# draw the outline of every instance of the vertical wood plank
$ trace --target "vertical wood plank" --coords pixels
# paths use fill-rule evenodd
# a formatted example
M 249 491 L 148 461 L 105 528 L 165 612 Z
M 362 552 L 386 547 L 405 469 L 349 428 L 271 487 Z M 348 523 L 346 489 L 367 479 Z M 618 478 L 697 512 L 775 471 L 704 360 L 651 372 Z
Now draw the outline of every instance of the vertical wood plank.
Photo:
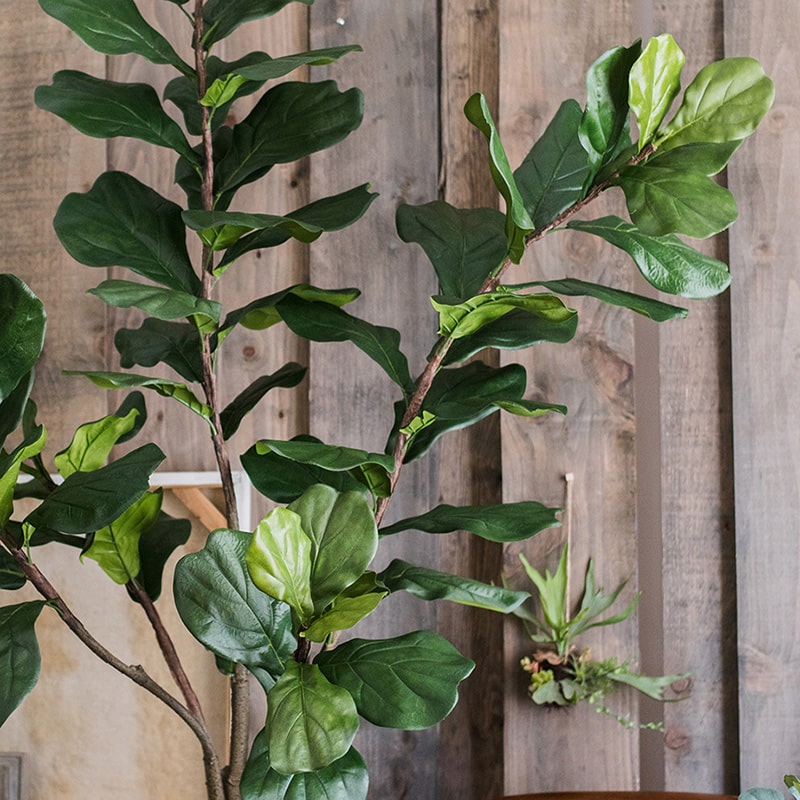
M 342 60 L 329 71 L 342 87 L 360 86 L 366 94 L 366 113 L 362 127 L 334 149 L 312 156 L 310 172 L 312 198 L 333 194 L 369 180 L 380 196 L 364 219 L 351 229 L 321 238 L 310 250 L 311 282 L 324 287 L 361 286 L 365 295 L 349 307 L 353 314 L 400 330 L 413 373 L 419 372 L 437 327 L 427 298 L 436 291 L 433 277 L 419 249 L 402 244 L 394 232 L 394 213 L 399 202 L 422 203 L 436 198 L 438 173 L 437 4 L 431 0 L 413 0 L 400 4 L 384 0 L 360 3 L 349 0 L 317 0 L 311 10 L 311 46 L 316 48 L 359 42 L 366 52 Z M 311 346 L 310 371 L 310 432 L 327 442 L 381 452 L 392 420 L 392 404 L 399 394 L 375 365 L 349 344 Z M 437 797 L 437 731 L 408 732 L 374 729 L 364 723 L 356 744 L 370 767 L 370 798 L 403 797 L 431 800 Z M 359 629 L 358 636 L 387 637 L 415 629 L 436 627 L 436 607 L 408 597 L 392 596 Z M 405 469 L 390 510 L 394 517 L 423 512 L 436 504 L 435 463 L 430 457 Z M 380 568 L 393 556 L 437 568 L 437 546 L 432 536 L 403 536 L 381 545 Z M 325 74 L 315 70 L 314 79 Z
M 564 499 L 564 474 L 574 474 L 571 510 L 573 590 L 576 594 L 589 556 L 595 556 L 599 584 L 609 588 L 636 572 L 633 374 L 633 328 L 630 314 L 588 302 L 575 302 L 581 320 L 575 340 L 568 345 L 546 346 L 504 355 L 503 361 L 523 363 L 529 372 L 529 396 L 567 404 L 571 413 L 566 419 L 552 417 L 532 422 L 510 417 L 503 418 L 503 488 L 506 501 L 533 499 L 560 506 Z M 501 132 L 513 166 L 520 162 L 564 98 L 573 97 L 585 103 L 584 74 L 591 62 L 610 47 L 632 40 L 632 8 L 629 2 L 560 4 L 512 0 L 501 6 Z M 638 786 L 638 737 L 587 706 L 552 712 L 532 704 L 526 695 L 526 680 L 518 661 L 532 647 L 514 619 L 506 627 L 506 792 L 636 788 Z M 558 234 L 534 247 L 513 281 L 572 276 L 630 287 L 634 269 L 618 254 L 584 237 Z M 536 567 L 553 567 L 565 534 L 557 530 L 540 534 L 527 544 L 506 548 L 506 569 L 514 586 L 525 586 L 517 556 L 521 549 Z M 586 638 L 596 658 L 615 656 L 637 660 L 637 622 L 630 620 Z M 623 694 L 611 700 L 616 711 L 636 715 L 636 700 Z M 601 216 L 615 207 L 609 197 L 588 212 L 591 217 Z
M 795 210 L 800 202 L 797 177 L 799 142 L 796 120 L 800 97 L 796 76 L 797 52 L 796 32 L 800 27 L 800 7 L 790 1 L 770 0 L 755 5 L 737 0 L 725 1 L 725 55 L 749 55 L 759 58 L 776 85 L 776 103 L 754 139 L 744 144 L 728 178 L 739 203 L 740 216 L 730 235 L 732 275 L 733 393 L 737 549 L 740 721 L 742 786 L 779 785 L 782 774 L 799 769 L 800 716 L 796 700 L 800 691 L 800 586 L 797 580 L 800 546 L 796 523 L 800 506 L 800 478 L 796 455 L 800 446 L 800 429 L 796 421 L 796 398 L 800 387 L 795 366 L 800 345 L 800 327 L 793 307 L 799 293 L 795 267 L 798 257 Z

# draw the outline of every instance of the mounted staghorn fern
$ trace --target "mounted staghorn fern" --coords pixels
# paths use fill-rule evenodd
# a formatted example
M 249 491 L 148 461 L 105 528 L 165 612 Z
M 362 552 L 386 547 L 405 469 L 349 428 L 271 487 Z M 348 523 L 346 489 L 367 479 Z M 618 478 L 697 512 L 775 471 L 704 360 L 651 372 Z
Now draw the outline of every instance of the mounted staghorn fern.
M 567 412 L 561 404 L 526 400 L 526 373 L 519 364 L 496 368 L 468 358 L 487 348 L 519 349 L 543 342 L 567 343 L 575 333 L 578 315 L 561 298 L 584 294 L 660 321 L 686 315 L 682 308 L 576 278 L 516 285 L 500 282 L 533 243 L 562 226 L 599 236 L 627 253 L 654 287 L 683 296 L 707 298 L 727 288 L 726 265 L 697 252 L 675 235 L 709 236 L 735 219 L 733 197 L 712 179 L 773 102 L 772 85 L 752 59 L 730 59 L 707 66 L 689 86 L 674 118 L 663 123 L 678 89 L 683 56 L 669 36 L 607 52 L 589 70 L 586 108 L 568 99 L 516 172 L 510 167 L 484 97 L 467 100 L 465 114 L 487 139 L 490 169 L 506 210 L 458 209 L 438 201 L 397 210 L 399 237 L 422 247 L 436 271 L 441 293 L 432 300 L 440 328 L 423 372 L 413 377 L 397 332 L 346 312 L 359 289 L 294 285 L 236 308 L 222 308 L 216 289 L 241 256 L 295 240 L 306 243 L 358 221 L 375 197 L 366 183 L 293 210 L 266 214 L 233 209 L 239 188 L 265 177 L 274 165 L 295 161 L 338 143 L 360 125 L 362 93 L 327 82 L 282 80 L 300 67 L 331 63 L 360 49 L 350 46 L 277 57 L 255 52 L 227 64 L 212 49 L 244 23 L 272 15 L 291 0 L 198 0 L 193 4 L 172 0 L 184 14 L 192 64 L 144 20 L 131 0 L 41 0 L 42 8 L 103 54 L 134 53 L 175 72 L 163 95 L 182 115 L 183 126 L 167 115 L 154 88 L 64 71 L 36 92 L 36 103 L 92 137 L 130 136 L 175 152 L 175 181 L 186 197 L 177 205 L 123 171 L 103 173 L 88 191 L 66 196 L 55 218 L 56 234 L 72 257 L 91 268 L 122 267 L 139 277 L 102 281 L 92 292 L 112 307 L 140 309 L 147 317 L 139 329 L 119 329 L 114 340 L 125 372 L 79 372 L 99 387 L 132 390 L 115 414 L 82 425 L 54 461 L 64 482 L 53 481 L 43 459 L 46 436 L 29 395 L 46 325 L 42 304 L 18 278 L 3 274 L 0 296 L 0 441 L 0 588 L 12 590 L 31 583 L 44 600 L 8 605 L 0 611 L 0 722 L 10 715 L 33 687 L 40 672 L 35 620 L 52 609 L 97 656 L 159 698 L 189 726 L 201 744 L 209 799 L 366 798 L 368 770 L 353 744 L 361 717 L 377 725 L 412 730 L 433 726 L 449 713 L 473 664 L 437 633 L 419 630 L 385 640 L 348 639 L 345 633 L 395 591 L 510 613 L 529 595 L 395 559 L 381 573 L 369 569 L 382 538 L 412 529 L 438 535 L 462 529 L 495 542 L 520 541 L 557 524 L 557 510 L 533 501 L 481 507 L 439 507 L 381 528 L 403 464 L 423 456 L 440 437 L 499 410 L 528 417 Z M 227 337 L 237 326 L 259 331 L 282 325 L 313 342 L 351 341 L 386 372 L 398 389 L 393 413 L 387 413 L 387 440 L 370 453 L 302 436 L 286 442 L 264 435 L 240 459 L 255 488 L 278 505 L 252 531 L 240 531 L 227 443 L 243 419 L 272 388 L 297 386 L 306 369 L 296 363 L 277 365 L 247 387 L 220 387 L 217 376 Z M 205 421 L 222 480 L 228 524 L 178 563 L 172 592 L 183 622 L 231 679 L 231 746 L 223 758 L 209 735 L 203 711 L 155 609 L 165 561 L 188 538 L 187 523 L 167 517 L 147 481 L 165 456 L 151 443 L 109 462 L 114 446 L 138 434 L 147 416 L 142 390 L 167 396 Z M 94 561 L 141 606 L 153 627 L 179 691 L 162 686 L 141 668 L 128 666 L 92 637 L 36 563 L 37 548 L 71 545 Z M 624 190 L 631 219 L 576 220 L 575 215 L 612 186 Z M 248 672 L 267 695 L 267 717 L 252 746 L 247 740 Z M 263 93 L 242 121 L 229 125 L 229 111 L 239 98 Z M 20 519 L 16 500 L 23 495 L 42 501 Z M 170 379 L 140 372 L 158 364 L 171 368 Z M 632 144 L 629 123 L 632 110 L 642 136 Z M 186 243 L 199 238 L 199 256 L 193 260 Z

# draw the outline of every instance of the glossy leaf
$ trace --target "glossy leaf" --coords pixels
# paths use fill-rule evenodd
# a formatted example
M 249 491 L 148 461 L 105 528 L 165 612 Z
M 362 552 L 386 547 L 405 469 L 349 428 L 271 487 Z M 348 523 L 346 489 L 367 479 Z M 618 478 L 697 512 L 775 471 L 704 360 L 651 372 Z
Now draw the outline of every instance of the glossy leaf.
M 0 590 L 17 590 L 26 584 L 27 580 L 21 569 L 11 554 L 4 548 L 0 546 Z
M 176 566 L 174 584 L 175 603 L 184 624 L 201 643 L 216 655 L 244 665 L 254 673 L 268 692 L 272 687 L 296 648 L 289 606 L 270 597 L 256 587 L 249 575 L 246 564 L 246 554 L 252 538 L 251 534 L 228 530 L 218 530 L 210 534 L 203 549 L 183 557 Z
M 583 113 L 577 101 L 570 99 L 562 104 L 543 134 L 514 173 L 514 179 L 536 229 L 541 229 L 550 223 L 562 212 L 585 197 L 585 186 L 592 175 L 587 154 L 578 135 Z
M 130 373 L 124 373 L 93 371 L 64 371 L 64 375 L 80 375 L 86 377 L 99 387 L 107 389 L 114 389 L 140 387 L 152 389 L 162 396 L 173 398 L 190 409 L 211 424 L 211 409 L 199 400 L 184 384 L 164 379 Z
M 213 112 L 221 107 L 232 102 L 235 98 L 239 89 L 246 83 L 246 79 L 238 75 L 232 74 L 222 78 L 216 79 L 209 87 L 203 97 L 199 99 L 199 104 L 209 107 Z
M 642 233 L 653 236 L 661 236 L 671 233 L 680 233 L 695 238 L 705 238 L 726 229 L 734 222 L 738 214 L 735 200 L 730 191 L 702 173 L 645 165 L 624 168 L 615 181 L 624 191 L 631 220 Z
M 108 55 L 139 54 L 155 64 L 170 64 L 186 75 L 192 74 L 192 69 L 183 62 L 166 39 L 145 21 L 132 0 L 116 0 L 112 5 L 106 0 L 40 0 L 40 5 L 45 12 L 60 21 L 72 30 L 92 49 Z
M 200 335 L 196 327 L 188 323 L 171 322 L 153 318 L 146 318 L 138 329 L 121 329 L 116 332 L 114 339 L 115 346 L 120 354 L 120 365 L 126 369 L 135 366 L 151 367 L 161 363 L 167 364 L 182 377 L 191 382 L 201 382 L 203 378 Z
M 316 664 L 299 663 L 292 660 L 287 663 L 285 671 L 268 695 L 267 731 L 271 765 L 277 772 L 285 774 L 316 771 L 324 768 L 346 755 L 352 745 L 359 723 L 355 704 L 348 691 L 329 682 Z
M 24 461 L 39 455 L 42 451 L 46 442 L 46 432 L 43 426 L 37 426 L 26 432 L 22 442 L 10 453 L 0 450 L 0 526 L 5 526 L 11 516 L 13 509 L 14 490 L 19 476 L 21 466 Z
M 285 508 L 274 508 L 257 526 L 246 555 L 248 571 L 255 585 L 269 596 L 287 603 L 297 615 L 303 625 L 313 617 L 314 607 L 311 594 L 311 563 L 312 541 L 303 528 L 301 518 L 297 513 Z
M 24 411 L 29 399 L 34 380 L 34 370 L 32 369 L 28 374 L 23 376 L 15 387 L 0 402 L 0 448 L 2 448 L 8 436 L 17 429 L 22 419 Z
M 355 700 L 359 714 L 376 725 L 407 730 L 418 730 L 434 726 L 451 712 L 458 700 L 458 685 L 473 671 L 475 663 L 460 654 L 452 644 L 438 634 L 422 630 L 391 639 L 377 640 L 354 639 L 319 655 L 315 662 L 332 682 L 347 689 Z
M 403 241 L 416 243 L 421 246 L 434 267 L 442 294 L 460 299 L 466 299 L 479 292 L 484 282 L 504 261 L 507 251 L 504 216 L 496 209 L 458 209 L 441 200 L 417 206 L 400 205 L 396 214 L 397 231 Z
M 456 507 L 449 505 L 439 505 L 424 514 L 401 520 L 380 530 L 381 537 L 407 530 L 416 530 L 437 534 L 465 530 L 488 540 L 498 542 L 522 541 L 547 528 L 560 525 L 557 515 L 560 509 L 547 507 L 537 502 L 530 501 L 497 505 Z
M 489 147 L 489 166 L 495 185 L 506 203 L 506 218 L 505 229 L 509 259 L 514 263 L 519 263 L 525 250 L 525 237 L 534 230 L 534 226 L 517 187 L 504 149 L 484 96 L 476 93 L 467 102 L 464 109 L 465 116 L 484 135 Z
M 377 550 L 378 534 L 372 508 L 361 491 L 340 493 L 328 486 L 320 484 L 308 489 L 287 508 L 299 516 L 303 530 L 311 540 L 311 565 L 310 582 L 314 613 L 319 616 L 330 603 L 361 576 L 371 562 Z
M 630 107 L 636 118 L 639 129 L 639 140 L 638 147 L 640 151 L 651 142 L 680 90 L 680 75 L 685 62 L 685 56 L 670 34 L 663 34 L 650 39 L 644 50 L 632 67 L 629 74 L 629 101 Z
M 423 600 L 434 600 L 443 599 L 462 604 L 503 613 L 510 613 L 522 604 L 530 595 L 526 592 L 513 591 L 504 587 L 491 585 L 459 576 L 413 565 L 400 559 L 394 559 L 384 571 L 379 574 L 378 578 L 391 592 L 406 591 Z
M 292 388 L 301 382 L 307 372 L 307 368 L 293 362 L 289 362 L 274 373 L 260 377 L 237 396 L 221 413 L 220 418 L 223 436 L 227 440 L 237 431 L 242 420 L 272 388 Z
M 358 45 L 347 45 L 338 47 L 324 48 L 273 58 L 263 54 L 264 58 L 257 62 L 235 69 L 236 74 L 253 81 L 264 82 L 281 77 L 303 66 L 318 66 L 327 65 L 339 60 L 342 56 L 355 52 L 362 52 L 362 47 Z
M 64 198 L 54 219 L 55 230 L 61 242 L 72 257 L 84 265 L 95 267 L 122 266 L 165 286 L 192 294 L 199 294 L 200 282 L 194 271 L 186 249 L 185 234 L 180 207 L 164 198 L 131 176 L 121 172 L 107 172 L 98 178 L 91 189 L 85 194 L 71 193 Z
M 321 770 L 284 776 L 270 767 L 267 731 L 263 729 L 255 738 L 241 781 L 242 800 L 366 800 L 368 785 L 368 776 L 366 766 L 360 755 L 352 746 L 346 754 Z
M 648 167 L 657 167 L 667 169 L 679 170 L 711 176 L 715 175 L 724 169 L 733 154 L 742 143 L 742 139 L 734 141 L 718 143 L 714 142 L 703 142 L 687 144 L 663 151 L 659 150 L 645 162 Z
M 255 489 L 277 503 L 289 503 L 298 498 L 306 489 L 315 484 L 322 483 L 341 491 L 362 489 L 362 484 L 347 472 L 327 470 L 312 463 L 305 463 L 286 458 L 271 450 L 267 453 L 259 453 L 254 444 L 250 449 L 241 456 L 241 463 Z M 302 435 L 289 440 L 293 443 L 307 442 L 323 444 L 314 437 Z
M 726 289 L 730 282 L 730 275 L 725 264 L 698 251 L 683 242 L 675 236 L 652 237 L 642 233 L 635 227 L 616 217 L 605 217 L 598 220 L 568 223 L 568 227 L 598 236 L 629 254 L 647 281 L 656 288 L 667 293 L 698 299 L 715 296 Z
M 292 331 L 298 335 L 315 342 L 336 342 L 349 340 L 376 362 L 403 391 L 407 397 L 414 392 L 414 383 L 410 375 L 407 358 L 400 348 L 400 333 L 392 328 L 375 325 L 351 315 L 341 309 L 322 303 L 305 301 L 294 295 L 287 295 L 277 306 L 279 314 Z
M 162 512 L 151 526 L 142 532 L 139 541 L 140 572 L 138 579 L 148 596 L 155 601 L 161 595 L 163 571 L 167 561 L 174 551 L 188 541 L 191 533 L 191 523 L 186 519 L 175 519 Z
M 311 642 L 323 642 L 331 635 L 339 631 L 346 630 L 352 627 L 374 611 L 388 592 L 373 591 L 359 596 L 340 596 L 334 599 L 331 608 L 318 617 L 314 621 L 302 635 Z
M 159 491 L 147 492 L 115 521 L 95 532 L 90 545 L 82 555 L 97 562 L 101 568 L 115 583 L 123 585 L 136 578 L 140 574 L 141 566 L 139 544 L 142 533 L 154 524 L 160 513 L 163 492 Z
M 210 49 L 211 45 L 228 36 L 242 24 L 254 20 L 273 15 L 294 0 L 208 0 L 203 10 L 203 18 L 206 32 L 203 41 L 206 48 Z M 313 0 L 297 0 L 310 6 Z
M 55 73 L 51 86 L 39 86 L 35 93 L 36 105 L 62 118 L 79 131 L 89 136 L 101 138 L 128 137 L 171 149 L 192 161 L 196 161 L 196 156 L 179 126 L 164 112 L 156 92 L 149 84 L 137 83 L 129 84 L 100 79 L 77 71 L 66 70 Z
M 166 456 L 155 444 L 150 443 L 138 448 L 106 466 L 89 473 L 77 472 L 71 475 L 46 498 L 25 520 L 34 527 L 45 527 L 68 534 L 82 534 L 96 531 L 116 520 L 140 498 L 149 488 L 149 477 Z
M 697 142 L 729 142 L 741 140 L 752 134 L 773 103 L 775 90 L 772 81 L 765 75 L 759 62 L 751 58 L 736 57 L 724 59 L 705 66 L 687 88 L 678 111 L 654 142 L 662 151 Z
M 14 275 L 0 273 L 0 351 L 2 355 L 0 362 L 0 404 L 7 399 L 37 362 L 43 346 L 46 323 L 46 316 L 42 303 L 26 284 Z
M 36 684 L 40 673 L 41 657 L 35 634 L 34 625 L 45 603 L 44 601 L 32 601 L 15 605 L 0 607 L 0 727 L 4 723 Z

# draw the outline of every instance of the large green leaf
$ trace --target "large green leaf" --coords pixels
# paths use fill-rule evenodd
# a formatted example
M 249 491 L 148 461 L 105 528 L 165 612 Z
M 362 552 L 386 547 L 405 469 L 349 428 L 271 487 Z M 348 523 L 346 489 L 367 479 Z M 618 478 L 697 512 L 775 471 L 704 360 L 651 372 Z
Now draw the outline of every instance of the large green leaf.
M 347 690 L 329 682 L 317 665 L 289 661 L 285 671 L 268 695 L 268 713 L 266 726 L 271 765 L 277 771 L 286 775 L 301 772 L 310 772 L 322 769 L 344 756 L 350 749 L 359 724 L 355 703 Z
M 252 538 L 251 534 L 228 530 L 217 530 L 211 534 L 201 551 L 184 556 L 176 566 L 174 584 L 175 603 L 184 624 L 203 645 L 220 657 L 242 664 L 255 673 L 267 692 L 272 687 L 296 648 L 289 606 L 270 597 L 256 587 L 249 575 L 246 564 L 246 554 Z
M 503 215 L 495 209 L 458 209 L 441 200 L 417 206 L 400 205 L 396 214 L 396 225 L 399 236 L 403 241 L 417 243 L 422 247 L 434 267 L 442 294 L 460 299 L 466 299 L 479 292 L 487 278 L 503 263 L 508 249 Z
M 274 373 L 262 376 L 252 383 L 235 398 L 221 413 L 220 418 L 223 436 L 227 440 L 235 433 L 243 419 L 272 388 L 291 388 L 299 384 L 308 370 L 297 363 L 291 362 L 286 364 Z
M 487 103 L 483 94 L 473 94 L 465 105 L 464 112 L 467 119 L 481 131 L 487 141 L 489 150 L 489 166 L 495 185 L 506 203 L 506 218 L 505 229 L 509 259 L 514 263 L 519 263 L 525 250 L 525 237 L 534 230 L 534 225 L 529 215 L 518 189 L 504 149 Z
M 759 62 L 751 58 L 736 57 L 724 59 L 705 66 L 687 88 L 678 111 L 657 137 L 655 144 L 663 150 L 697 142 L 729 142 L 742 140 L 754 132 L 760 121 L 772 105 L 775 92 L 773 82 L 765 75 Z
M 724 169 L 733 154 L 742 143 L 742 139 L 728 142 L 701 142 L 682 145 L 673 149 L 659 150 L 646 161 L 647 166 L 678 170 L 699 173 L 709 176 L 715 175 Z
M 35 685 L 40 674 L 41 658 L 35 634 L 34 625 L 45 603 L 44 601 L 34 601 L 0 608 L 0 727 L 4 723 Z
M 208 0 L 203 10 L 203 18 L 206 32 L 203 41 L 206 48 L 226 37 L 242 24 L 257 19 L 273 15 L 294 0 Z M 298 0 L 310 6 L 313 0 Z
M 705 238 L 726 229 L 734 222 L 738 214 L 735 200 L 731 192 L 703 173 L 648 165 L 638 165 L 623 169 L 614 181 L 624 191 L 631 220 L 641 232 L 651 236 L 660 236 L 672 233 L 680 233 L 695 238 Z
M 639 129 L 639 141 L 638 146 L 640 151 L 651 142 L 680 89 L 680 77 L 685 60 L 685 56 L 670 34 L 663 34 L 650 39 L 644 50 L 632 67 L 629 74 L 629 101 L 630 107 L 636 118 Z
M 194 272 L 187 250 L 180 207 L 164 198 L 128 174 L 120 172 L 107 172 L 100 176 L 86 194 L 73 193 L 66 196 L 60 205 L 54 220 L 55 232 L 70 255 L 82 264 L 94 267 L 124 266 L 159 284 L 192 294 L 200 294 L 200 280 Z
M 673 235 L 654 237 L 641 233 L 636 227 L 625 222 L 617 217 L 610 216 L 590 221 L 574 221 L 569 223 L 568 227 L 598 236 L 626 252 L 631 256 L 646 280 L 659 290 L 672 294 L 699 299 L 714 296 L 725 290 L 730 282 L 730 275 L 725 264 L 692 248 Z
M 570 99 L 563 102 L 543 134 L 514 173 L 514 179 L 535 227 L 541 229 L 550 223 L 562 212 L 585 197 L 585 187 L 591 176 L 587 153 L 582 145 L 578 134 L 583 114 L 581 107 L 575 100 Z
M 333 600 L 329 609 L 316 619 L 302 635 L 310 641 L 323 642 L 335 632 L 349 629 L 374 611 L 389 591 L 377 586 L 375 573 L 369 572 L 352 584 Z
M 139 544 L 142 533 L 154 524 L 160 513 L 162 498 L 161 489 L 154 492 L 147 492 L 117 519 L 110 524 L 96 531 L 89 546 L 82 555 L 96 561 L 101 568 L 114 582 L 123 585 L 140 576 L 141 566 Z
M 142 56 L 156 64 L 170 64 L 188 76 L 194 72 L 178 55 L 166 39 L 146 22 L 139 12 L 133 0 L 116 0 L 112 3 L 107 0 L 39 0 L 42 8 L 46 13 L 60 21 L 72 30 L 92 48 L 104 54 L 115 55 L 134 53 Z
M 82 133 L 99 138 L 128 137 L 171 149 L 189 159 L 196 161 L 196 156 L 181 129 L 164 111 L 155 90 L 148 84 L 129 84 L 100 79 L 77 71 L 66 70 L 55 73 L 52 86 L 39 86 L 34 94 L 37 106 L 62 118 Z
M 277 503 L 289 503 L 298 498 L 306 489 L 315 484 L 323 483 L 341 491 L 355 490 L 363 487 L 349 472 L 335 471 L 320 467 L 313 463 L 300 462 L 280 455 L 272 449 L 266 453 L 259 453 L 255 444 L 241 456 L 241 463 L 255 489 Z M 293 443 L 301 442 L 322 444 L 318 438 L 302 435 L 289 440 Z
M 46 432 L 44 426 L 37 426 L 26 432 L 22 442 L 10 454 L 0 449 L 0 526 L 5 526 L 13 512 L 13 504 L 14 492 L 22 463 L 27 459 L 38 456 L 42 451 L 46 442 Z
M 430 533 L 446 533 L 461 530 L 465 530 L 488 540 L 498 542 L 522 541 L 543 530 L 560 524 L 556 516 L 560 509 L 547 507 L 537 502 L 530 501 L 498 505 L 457 507 L 442 504 L 423 514 L 401 520 L 380 530 L 381 537 L 407 530 L 418 530 Z
M 245 66 L 233 67 L 230 71 L 251 81 L 257 81 L 261 83 L 281 77 L 303 66 L 320 66 L 330 64 L 338 60 L 343 56 L 353 52 L 362 52 L 362 47 L 358 45 L 347 45 L 338 47 L 324 48 L 273 58 L 261 53 L 262 58 Z
M 462 656 L 450 642 L 433 632 L 422 630 L 391 639 L 379 640 L 354 639 L 319 655 L 315 662 L 330 681 L 347 689 L 354 698 L 359 714 L 376 725 L 407 730 L 419 730 L 437 724 L 451 712 L 458 700 L 458 686 L 474 669 L 475 663 Z
M 42 303 L 26 284 L 14 275 L 0 273 L 0 352 L 3 356 L 0 360 L 0 403 L 6 400 L 32 368 L 38 359 L 43 346 L 46 323 L 46 316 Z
M 363 758 L 352 746 L 346 754 L 321 770 L 290 775 L 284 775 L 271 768 L 269 754 L 267 730 L 262 730 L 255 738 L 241 781 L 242 800 L 366 800 L 368 785 L 368 774 Z
M 289 509 L 298 515 L 303 529 L 311 540 L 311 567 L 310 580 L 314 611 L 319 616 L 335 598 L 362 575 L 377 551 L 378 535 L 375 520 L 371 507 L 362 492 L 356 491 L 341 493 L 326 485 L 318 484 L 305 491 L 302 496 L 290 504 Z
M 26 584 L 27 580 L 24 573 L 11 554 L 4 548 L 0 546 L 0 590 L 15 590 L 20 588 Z
M 306 301 L 290 293 L 276 305 L 279 314 L 294 333 L 312 341 L 321 342 L 337 342 L 349 340 L 377 363 L 408 397 L 413 393 L 415 387 L 410 375 L 407 358 L 400 348 L 400 333 L 394 329 L 369 323 L 329 304 Z
M 96 531 L 116 520 L 148 490 L 150 475 L 165 458 L 164 454 L 155 444 L 149 443 L 131 452 L 104 467 L 88 473 L 78 472 L 71 475 L 46 498 L 25 520 L 34 527 L 45 527 L 68 534 L 82 534 Z
M 162 512 L 151 526 L 144 530 L 139 538 L 140 574 L 136 577 L 149 597 L 155 601 L 161 595 L 163 571 L 167 561 L 174 551 L 188 541 L 191 533 L 191 522 L 186 519 L 175 519 Z
M 428 600 L 445 599 L 462 604 L 503 613 L 510 613 L 520 606 L 531 594 L 524 592 L 516 591 L 451 574 L 413 565 L 401 559 L 394 559 L 383 572 L 379 573 L 378 578 L 391 592 L 406 591 L 421 599 Z
M 138 329 L 118 329 L 113 340 L 120 355 L 120 365 L 126 369 L 135 366 L 151 367 L 164 362 L 173 369 L 182 377 L 191 382 L 201 382 L 203 378 L 200 335 L 196 327 L 188 323 L 166 321 L 154 318 L 146 318 Z
M 248 571 L 255 585 L 269 596 L 287 603 L 297 615 L 302 625 L 307 624 L 313 616 L 314 606 L 311 593 L 312 541 L 304 529 L 300 515 L 286 508 L 275 508 L 258 524 L 246 555 Z

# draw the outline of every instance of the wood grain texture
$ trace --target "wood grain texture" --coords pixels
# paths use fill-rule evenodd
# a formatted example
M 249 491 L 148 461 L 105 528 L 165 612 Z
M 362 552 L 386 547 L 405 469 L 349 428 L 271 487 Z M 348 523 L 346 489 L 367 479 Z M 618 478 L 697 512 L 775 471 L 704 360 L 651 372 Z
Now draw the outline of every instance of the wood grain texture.
M 629 590 L 634 590 L 637 559 L 634 511 L 635 493 L 633 375 L 633 328 L 630 314 L 591 302 L 574 302 L 581 320 L 575 340 L 567 345 L 543 346 L 503 356 L 504 363 L 523 363 L 530 374 L 528 396 L 568 405 L 570 412 L 566 419 L 554 416 L 531 422 L 508 416 L 503 419 L 503 488 L 505 501 L 537 500 L 559 506 L 564 498 L 564 475 L 574 474 L 571 520 L 573 543 L 571 554 L 574 595 L 590 555 L 595 557 L 599 584 L 609 588 L 632 575 Z M 585 103 L 584 73 L 591 63 L 610 47 L 632 40 L 632 4 L 626 2 L 557 4 L 516 0 L 501 5 L 500 131 L 513 166 L 519 164 L 563 100 L 571 96 Z M 506 700 L 505 704 L 506 792 L 619 788 L 638 788 L 638 737 L 586 705 L 565 711 L 537 707 L 526 697 L 526 677 L 518 662 L 531 648 L 516 619 L 506 623 Z M 633 268 L 620 255 L 587 238 L 566 234 L 549 237 L 527 254 L 521 269 L 507 276 L 512 282 L 568 276 L 631 287 Z M 560 529 L 539 534 L 530 543 L 506 548 L 506 569 L 515 588 L 527 586 L 517 558 L 521 550 L 537 568 L 553 567 L 565 535 Z M 585 640 L 596 658 L 618 657 L 638 660 L 636 620 L 629 620 L 623 625 L 600 631 Z M 623 694 L 611 700 L 615 711 L 636 716 L 636 700 Z M 590 219 L 618 209 L 618 198 L 607 198 L 587 212 Z
M 793 305 L 799 294 L 795 268 L 799 254 L 795 211 L 800 201 L 797 176 L 799 139 L 796 121 L 800 98 L 796 74 L 798 53 L 795 33 L 800 25 L 800 7 L 793 3 L 770 0 L 756 5 L 728 0 L 725 4 L 725 54 L 758 57 L 776 85 L 776 102 L 756 136 L 742 147 L 741 155 L 729 172 L 730 185 L 739 200 L 740 218 L 730 233 L 731 265 L 734 278 L 731 299 L 733 350 L 733 386 L 740 699 L 741 785 L 778 785 L 783 774 L 800 769 L 800 717 L 797 700 L 800 689 L 800 587 L 796 578 L 800 554 L 797 519 L 800 502 L 800 474 L 797 461 L 800 436 L 795 403 L 800 388 L 796 366 L 800 343 L 800 329 Z

